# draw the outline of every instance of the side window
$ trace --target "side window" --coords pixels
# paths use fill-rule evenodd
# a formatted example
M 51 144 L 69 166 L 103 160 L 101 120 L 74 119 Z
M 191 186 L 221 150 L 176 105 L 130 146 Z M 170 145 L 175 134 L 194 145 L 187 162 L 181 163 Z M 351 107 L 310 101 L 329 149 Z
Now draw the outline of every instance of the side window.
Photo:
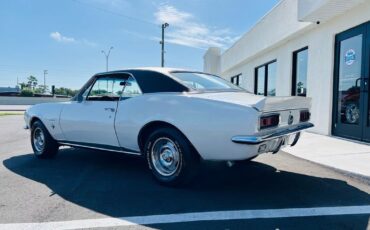
M 91 88 L 92 88 L 92 85 L 90 85 L 84 92 L 82 95 L 84 101 L 85 100 L 86 100 Z
M 97 79 L 89 92 L 89 93 L 86 100 L 95 101 L 118 101 L 122 93 L 123 85 L 122 87 L 120 83 L 124 81 L 124 80 L 120 78 L 110 77 L 102 77 Z
M 126 80 L 127 83 L 123 91 L 122 95 L 122 99 L 127 99 L 133 97 L 138 96 L 142 94 L 141 90 L 137 82 L 134 78 L 130 77 Z

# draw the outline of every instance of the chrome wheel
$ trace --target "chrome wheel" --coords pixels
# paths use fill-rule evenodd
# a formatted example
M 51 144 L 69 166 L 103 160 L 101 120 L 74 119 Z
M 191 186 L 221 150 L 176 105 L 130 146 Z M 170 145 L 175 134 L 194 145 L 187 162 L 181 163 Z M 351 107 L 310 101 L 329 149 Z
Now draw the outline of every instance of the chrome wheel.
M 357 123 L 360 117 L 360 113 L 359 109 L 357 105 L 352 103 L 352 104 L 347 105 L 345 113 L 346 119 L 348 123 L 353 124 Z
M 151 160 L 155 170 L 160 174 L 163 176 L 170 176 L 176 173 L 177 169 L 179 168 L 180 160 L 180 154 L 178 149 L 174 142 L 171 139 L 163 137 L 157 139 L 152 146 L 151 151 Z
M 43 132 L 41 128 L 37 127 L 33 132 L 33 144 L 37 152 L 37 153 L 41 153 L 43 150 L 45 146 L 45 137 Z

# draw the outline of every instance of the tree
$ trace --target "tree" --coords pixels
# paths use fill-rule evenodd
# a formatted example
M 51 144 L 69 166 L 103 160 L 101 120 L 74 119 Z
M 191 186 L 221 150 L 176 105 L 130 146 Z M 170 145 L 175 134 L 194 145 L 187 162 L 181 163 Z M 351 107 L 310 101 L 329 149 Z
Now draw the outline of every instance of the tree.
M 48 91 L 48 86 L 40 85 L 38 87 L 34 89 L 34 93 L 42 94 Z
M 19 83 L 21 90 L 27 88 L 28 86 L 28 84 L 23 82 L 21 83 Z
M 27 80 L 28 87 L 33 89 L 34 90 L 38 83 L 38 82 L 37 78 L 31 75 L 31 76 L 28 77 Z
M 78 91 L 79 90 L 74 90 L 67 88 L 62 87 L 58 88 L 55 88 L 55 93 L 56 95 L 60 95 L 71 96 L 72 97 L 76 95 Z
M 32 90 L 28 88 L 24 88 L 26 89 L 22 89 L 21 94 L 21 96 L 27 97 L 31 97 L 35 95 L 34 94 Z

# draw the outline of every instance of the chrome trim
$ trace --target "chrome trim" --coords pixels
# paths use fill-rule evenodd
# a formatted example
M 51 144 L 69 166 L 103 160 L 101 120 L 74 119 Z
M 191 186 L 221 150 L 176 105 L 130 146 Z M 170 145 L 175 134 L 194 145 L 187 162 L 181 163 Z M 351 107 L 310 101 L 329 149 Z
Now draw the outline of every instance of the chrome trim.
M 231 139 L 234 143 L 247 144 L 254 145 L 262 143 L 266 141 L 281 137 L 286 135 L 293 134 L 312 127 L 315 126 L 311 123 L 303 123 L 305 124 L 301 124 L 291 127 L 289 127 L 280 131 L 276 131 L 272 133 L 266 135 L 258 136 L 244 136 L 240 135 L 232 137 L 232 139 Z
M 63 142 L 59 142 L 60 145 L 62 145 L 74 147 L 79 147 L 92 149 L 105 151 L 116 152 L 135 155 L 141 156 L 143 154 L 139 153 L 126 151 L 116 150 L 109 149 L 97 147 L 94 147 L 86 145 L 74 144 Z

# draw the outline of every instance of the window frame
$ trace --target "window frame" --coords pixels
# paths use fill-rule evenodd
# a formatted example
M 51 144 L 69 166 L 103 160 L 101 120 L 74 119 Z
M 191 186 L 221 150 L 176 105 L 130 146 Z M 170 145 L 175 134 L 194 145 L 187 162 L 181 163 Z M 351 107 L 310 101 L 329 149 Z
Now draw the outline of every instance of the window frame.
M 238 74 L 231 77 L 230 78 L 230 82 L 236 85 L 236 86 L 240 86 L 240 76 L 243 74 L 241 73 Z M 236 80 L 235 82 L 233 81 Z
M 107 73 L 95 75 L 93 78 L 93 81 L 89 84 L 81 94 L 81 97 L 87 90 L 88 92 L 85 98 L 81 99 L 84 101 L 106 101 L 104 100 L 88 100 L 88 98 L 93 87 L 98 80 L 102 78 L 119 78 L 123 80 L 128 79 L 131 77 L 132 78 L 135 80 L 140 90 L 140 95 L 144 94 L 143 93 L 141 88 L 138 82 L 134 76 L 131 73 L 127 72 L 115 72 L 111 73 Z M 122 97 L 123 91 L 123 86 L 121 91 L 122 93 L 117 101 L 120 101 L 124 98 Z M 132 98 L 130 97 L 125 97 L 124 100 Z
M 308 65 L 308 54 L 309 46 L 306 46 L 297 50 L 293 51 L 292 56 L 292 79 L 291 96 L 297 96 L 297 60 L 298 54 L 303 51 L 307 50 L 307 67 Z M 307 93 L 306 91 L 306 95 L 301 97 L 307 97 Z M 307 80 L 307 74 L 306 76 L 306 82 Z
M 274 59 L 270 61 L 256 67 L 255 66 L 254 75 L 254 94 L 258 95 L 257 94 L 258 88 L 258 69 L 263 67 L 265 68 L 264 71 L 265 76 L 264 77 L 264 92 L 263 96 L 267 96 L 268 86 L 268 77 L 269 79 L 268 72 L 268 66 L 273 63 L 276 63 L 277 65 L 277 59 Z

